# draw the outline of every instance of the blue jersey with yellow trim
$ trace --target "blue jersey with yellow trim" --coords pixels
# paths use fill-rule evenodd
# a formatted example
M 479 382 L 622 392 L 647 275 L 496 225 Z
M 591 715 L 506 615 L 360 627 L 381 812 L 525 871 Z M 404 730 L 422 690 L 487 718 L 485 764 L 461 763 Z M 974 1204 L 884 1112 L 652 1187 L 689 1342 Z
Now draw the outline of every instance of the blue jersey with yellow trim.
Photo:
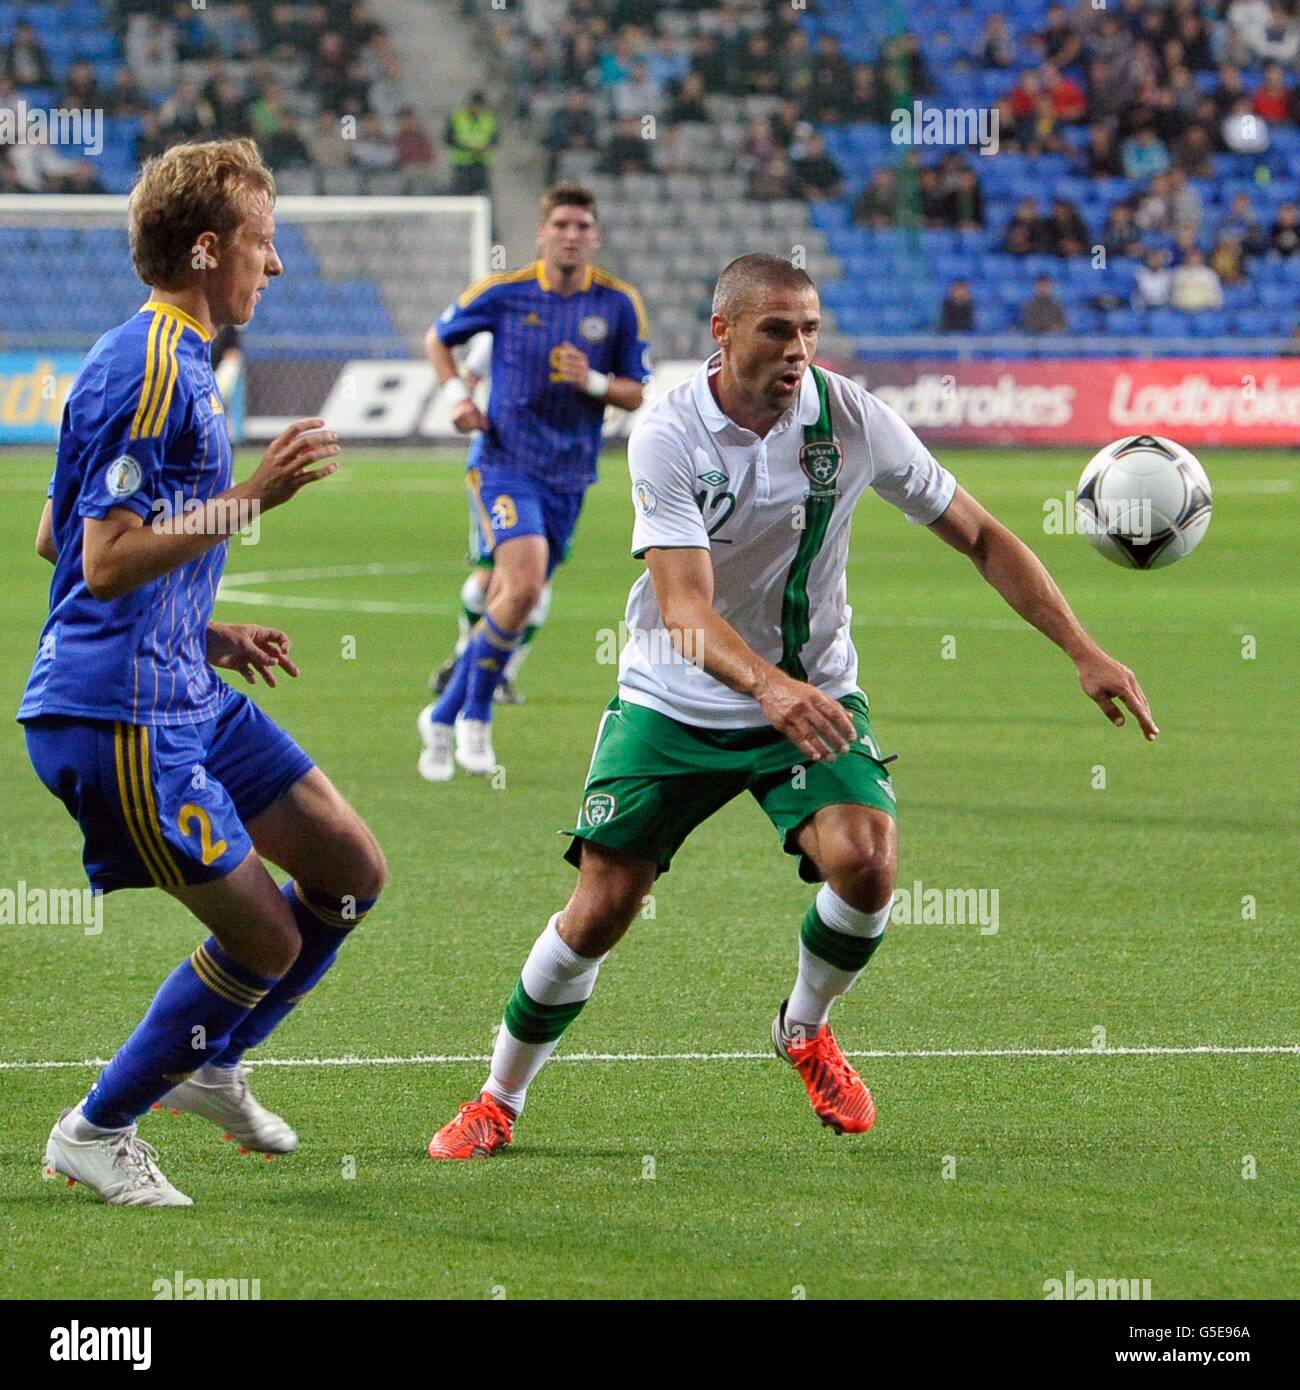
M 50 608 L 17 718 L 22 721 L 50 714 L 152 725 L 181 725 L 202 722 L 215 716 L 221 682 L 205 658 L 206 632 L 226 556 L 226 544 L 218 544 L 193 561 L 118 598 L 106 601 L 93 598 L 82 575 L 83 519 L 102 519 L 119 506 L 133 511 L 148 524 L 159 516 L 183 517 L 183 508 L 227 490 L 233 481 L 231 449 L 209 354 L 209 336 L 195 320 L 175 307 L 150 300 L 133 318 L 99 338 L 80 370 L 64 410 L 51 490 L 53 538 L 59 552 L 50 593 Z
M 489 428 L 483 438 L 480 465 L 485 469 L 502 467 L 534 477 L 559 491 L 582 491 L 595 480 L 605 405 L 574 386 L 558 380 L 554 364 L 557 352 L 566 341 L 584 352 L 593 370 L 642 382 L 649 378 L 647 326 L 641 298 L 631 286 L 597 269 L 588 269 L 580 290 L 566 297 L 548 288 L 542 261 L 531 266 L 491 276 L 470 288 L 446 310 L 435 327 L 441 342 L 452 347 L 485 330 L 493 334 Z

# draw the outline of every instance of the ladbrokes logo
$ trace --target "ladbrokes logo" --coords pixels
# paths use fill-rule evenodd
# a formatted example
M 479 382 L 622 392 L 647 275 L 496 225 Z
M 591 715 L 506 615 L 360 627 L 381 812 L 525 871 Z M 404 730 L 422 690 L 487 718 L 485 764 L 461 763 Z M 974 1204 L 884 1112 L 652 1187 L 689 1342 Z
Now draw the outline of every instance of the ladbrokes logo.
M 907 386 L 872 385 L 872 392 L 899 413 L 914 428 L 938 428 L 964 426 L 986 428 L 1003 426 L 1050 427 L 1067 425 L 1072 419 L 1076 388 L 1065 383 L 1046 385 L 1020 383 L 1012 373 L 1004 373 L 992 384 L 959 383 L 953 375 L 926 373 Z
M 1203 374 L 1193 374 L 1172 382 L 1143 382 L 1136 385 L 1134 375 L 1123 371 L 1115 378 L 1109 403 L 1109 419 L 1119 430 L 1148 429 L 1152 427 L 1205 426 L 1227 424 L 1248 427 L 1287 425 L 1300 428 L 1300 386 L 1283 384 L 1275 375 L 1258 382 L 1252 377 L 1225 383 L 1215 383 Z

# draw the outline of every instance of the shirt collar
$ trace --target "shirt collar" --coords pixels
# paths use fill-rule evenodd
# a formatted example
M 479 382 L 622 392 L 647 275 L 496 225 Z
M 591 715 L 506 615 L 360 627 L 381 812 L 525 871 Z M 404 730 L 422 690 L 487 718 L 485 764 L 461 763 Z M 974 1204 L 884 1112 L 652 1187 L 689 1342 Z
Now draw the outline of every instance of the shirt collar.
M 150 300 L 142 306 L 140 312 L 159 312 L 179 322 L 185 327 L 192 329 L 204 343 L 210 342 L 213 335 L 206 330 L 199 322 L 187 313 L 174 305 L 154 300 Z
M 722 367 L 720 350 L 707 360 L 696 373 L 693 388 L 695 404 L 707 428 L 715 434 L 734 423 L 721 409 L 709 384 L 711 378 Z M 801 383 L 799 397 L 794 409 L 796 423 L 802 427 L 814 425 L 820 417 L 821 408 L 816 382 L 810 368 L 805 370 Z M 776 423 L 786 419 L 790 412 Z
M 544 260 L 538 259 L 535 263 L 535 274 L 541 289 L 545 292 L 552 292 L 551 287 L 547 281 Z M 587 266 L 583 280 L 579 288 L 575 293 L 585 293 L 591 289 L 594 279 L 594 266 Z

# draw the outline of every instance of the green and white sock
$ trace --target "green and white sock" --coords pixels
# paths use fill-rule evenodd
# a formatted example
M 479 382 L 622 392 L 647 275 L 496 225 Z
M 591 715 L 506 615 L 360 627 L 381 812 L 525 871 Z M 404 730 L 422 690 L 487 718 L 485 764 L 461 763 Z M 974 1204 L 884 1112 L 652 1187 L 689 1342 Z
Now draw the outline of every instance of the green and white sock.
M 825 883 L 805 915 L 801 930 L 799 971 L 786 1008 L 785 1030 L 789 1036 L 800 1030 L 810 1037 L 827 1022 L 833 1001 L 847 993 L 883 939 L 893 900 L 874 913 L 854 908 Z
M 517 678 L 519 671 L 528 655 L 534 636 L 545 622 L 549 614 L 552 594 L 552 587 L 549 580 L 543 588 L 536 604 L 529 614 L 518 645 L 508 660 L 505 669 L 505 679 L 513 683 Z
M 556 913 L 533 945 L 507 1007 L 494 1046 L 489 1077 L 483 1088 L 517 1115 L 523 1111 L 526 1090 L 554 1049 L 565 1029 L 576 1018 L 591 995 L 603 957 L 593 959 L 578 955 L 560 938 L 557 928 L 560 913 Z
M 482 616 L 486 608 L 486 587 L 480 581 L 480 567 L 471 572 L 464 582 L 460 593 L 461 613 L 458 619 L 459 633 L 455 649 L 455 655 L 459 656 L 468 644 L 471 632 Z

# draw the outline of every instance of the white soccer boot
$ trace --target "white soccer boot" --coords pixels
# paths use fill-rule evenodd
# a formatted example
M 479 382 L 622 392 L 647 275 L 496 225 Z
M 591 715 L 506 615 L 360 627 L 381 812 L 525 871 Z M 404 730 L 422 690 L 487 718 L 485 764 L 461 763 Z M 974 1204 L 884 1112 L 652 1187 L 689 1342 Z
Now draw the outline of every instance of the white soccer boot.
M 168 1108 L 202 1116 L 221 1126 L 225 1137 L 237 1142 L 242 1148 L 269 1154 L 292 1153 L 298 1146 L 298 1136 L 281 1117 L 262 1106 L 251 1094 L 248 1083 L 248 1068 L 238 1063 L 235 1067 L 205 1067 L 167 1093 L 157 1104 L 157 1108 Z
M 445 782 L 453 779 L 455 768 L 453 757 L 453 731 L 450 725 L 435 723 L 431 717 L 434 706 L 430 704 L 423 709 L 417 719 L 417 727 L 423 746 L 417 765 L 419 773 L 427 782 Z
M 490 775 L 497 766 L 491 736 L 491 724 L 486 721 L 458 718 L 455 727 L 455 761 L 467 772 L 478 775 Z
M 110 1204 L 133 1206 L 193 1206 L 192 1199 L 172 1186 L 157 1167 L 157 1150 L 137 1137 L 135 1125 L 88 1140 L 75 1140 L 63 1129 L 61 1116 L 50 1132 L 45 1151 L 44 1175 L 50 1180 L 60 1173 L 72 1184 L 80 1181 Z

